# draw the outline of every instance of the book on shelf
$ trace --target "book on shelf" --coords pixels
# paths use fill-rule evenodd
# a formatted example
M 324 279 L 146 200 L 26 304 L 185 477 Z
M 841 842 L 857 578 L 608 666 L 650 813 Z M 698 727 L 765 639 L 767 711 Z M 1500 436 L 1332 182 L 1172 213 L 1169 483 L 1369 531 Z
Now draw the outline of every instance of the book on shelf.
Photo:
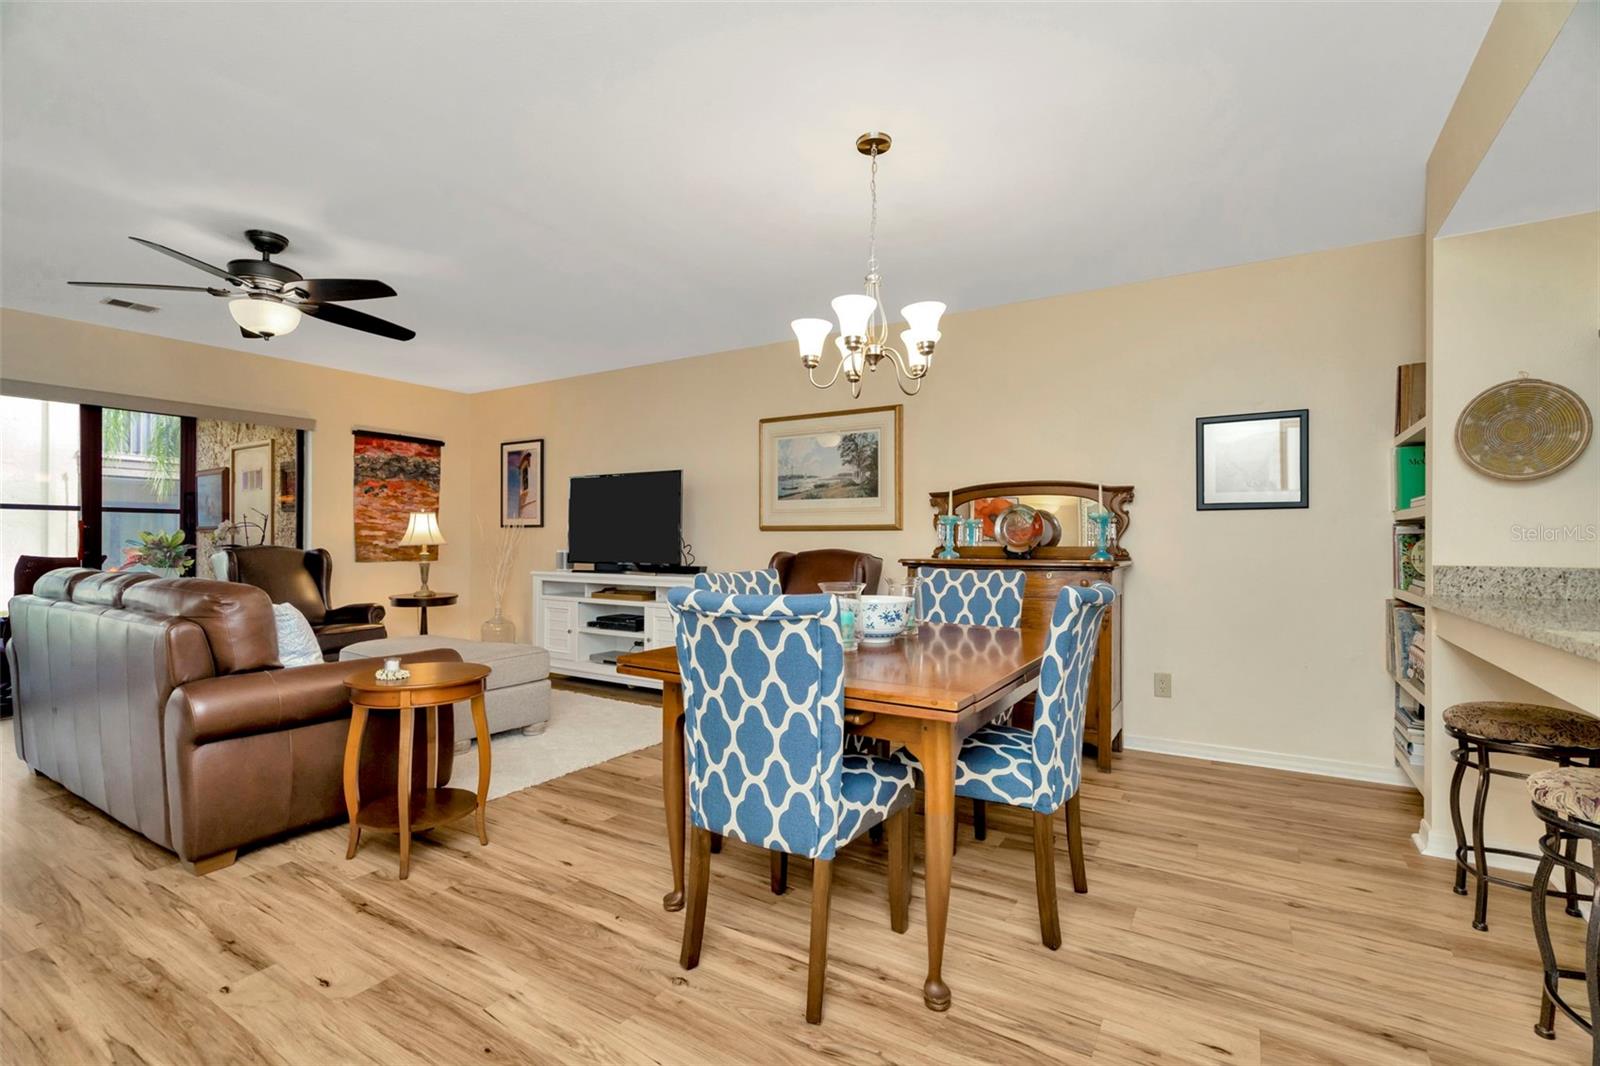
M 1426 362 L 1418 362 L 1400 365 L 1397 369 L 1397 377 L 1394 433 L 1396 437 L 1426 416 Z
M 1415 500 L 1426 492 L 1426 446 L 1422 444 L 1410 444 L 1394 448 L 1395 472 L 1395 510 L 1404 510 L 1415 506 Z
M 1425 581 L 1425 573 L 1416 565 L 1425 549 L 1425 529 L 1421 524 L 1401 523 L 1393 527 L 1392 569 L 1395 588 L 1402 591 L 1415 591 L 1422 595 L 1422 590 L 1416 587 Z
M 1426 633 L 1426 615 L 1422 609 L 1402 602 L 1390 600 L 1388 604 L 1389 617 L 1387 630 L 1389 659 L 1388 664 L 1392 676 L 1396 678 L 1412 678 L 1412 663 L 1411 652 L 1414 647 L 1426 647 L 1418 638 Z M 1415 679 L 1420 687 L 1422 683 L 1419 677 Z

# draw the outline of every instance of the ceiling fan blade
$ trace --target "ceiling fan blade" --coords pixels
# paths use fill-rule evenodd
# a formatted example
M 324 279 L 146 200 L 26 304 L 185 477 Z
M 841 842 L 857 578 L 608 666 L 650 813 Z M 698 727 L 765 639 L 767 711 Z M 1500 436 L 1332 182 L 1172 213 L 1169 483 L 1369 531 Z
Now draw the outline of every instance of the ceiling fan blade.
M 335 304 L 298 304 L 299 309 L 305 314 L 336 324 L 401 341 L 410 340 L 416 335 L 414 331 L 371 315 Z
M 233 295 L 229 290 L 213 287 L 174 285 L 166 284 L 120 283 L 77 281 L 68 281 L 68 285 L 168 291 L 185 291 L 202 292 L 221 297 Z
M 248 330 L 242 327 L 240 327 L 241 336 L 246 339 L 262 339 L 262 335 Z
M 304 279 L 293 286 L 302 291 L 305 299 L 318 302 L 333 302 L 381 298 L 395 296 L 396 292 L 392 287 L 382 281 L 366 279 Z
M 183 262 L 218 277 L 226 280 L 235 285 L 241 284 L 239 279 L 220 268 L 214 266 L 170 248 L 141 238 L 130 236 L 130 239 L 142 245 Z

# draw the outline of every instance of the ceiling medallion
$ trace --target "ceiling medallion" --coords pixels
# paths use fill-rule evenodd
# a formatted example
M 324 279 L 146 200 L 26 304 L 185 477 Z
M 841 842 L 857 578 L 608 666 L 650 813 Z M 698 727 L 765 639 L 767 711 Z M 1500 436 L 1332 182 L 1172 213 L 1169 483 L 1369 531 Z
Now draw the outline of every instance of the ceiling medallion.
M 947 305 L 936 300 L 911 303 L 900 310 L 907 327 L 900 335 L 903 351 L 888 345 L 889 324 L 880 301 L 880 277 L 876 253 L 877 193 L 878 158 L 887 153 L 893 141 L 887 133 L 867 132 L 856 139 L 856 150 L 870 158 L 870 195 L 869 252 L 864 294 L 844 294 L 831 301 L 841 335 L 834 339 L 840 362 L 827 382 L 819 382 L 815 376 L 826 341 L 833 330 L 833 322 L 818 318 L 796 319 L 790 324 L 798 340 L 802 363 L 813 386 L 823 390 L 832 386 L 843 373 L 854 397 L 860 397 L 863 373 L 877 370 L 879 364 L 887 360 L 894 370 L 898 387 L 908 396 L 917 394 L 931 366 L 932 355 L 941 336 L 938 325 Z

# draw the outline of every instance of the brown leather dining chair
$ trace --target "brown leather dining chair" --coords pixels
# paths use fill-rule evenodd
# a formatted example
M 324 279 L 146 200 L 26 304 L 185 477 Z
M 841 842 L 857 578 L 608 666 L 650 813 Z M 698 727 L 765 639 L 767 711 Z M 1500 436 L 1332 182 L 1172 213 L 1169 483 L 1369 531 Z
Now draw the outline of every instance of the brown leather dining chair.
M 845 549 L 822 549 L 798 552 L 777 552 L 772 557 L 768 567 L 777 571 L 784 594 L 815 594 L 820 592 L 819 581 L 854 581 L 864 585 L 864 594 L 877 594 L 883 563 L 882 559 L 874 555 Z
M 328 551 L 319 548 L 303 551 L 297 548 L 278 546 L 241 546 L 223 545 L 218 549 L 226 558 L 226 580 L 253 585 L 266 591 L 273 603 L 289 603 L 296 607 L 310 622 L 326 661 L 336 660 L 341 648 L 360 642 L 386 638 L 385 607 L 373 603 L 352 604 L 335 608 L 331 606 L 332 561 Z

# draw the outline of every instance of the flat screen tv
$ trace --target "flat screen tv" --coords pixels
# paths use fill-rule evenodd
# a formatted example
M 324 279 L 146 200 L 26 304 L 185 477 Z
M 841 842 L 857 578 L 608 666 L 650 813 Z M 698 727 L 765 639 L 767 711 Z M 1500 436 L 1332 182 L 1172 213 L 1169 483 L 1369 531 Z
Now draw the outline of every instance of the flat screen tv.
M 570 479 L 569 506 L 569 557 L 572 564 L 648 569 L 678 565 L 681 561 L 681 538 L 682 471 L 659 471 L 575 477 Z

